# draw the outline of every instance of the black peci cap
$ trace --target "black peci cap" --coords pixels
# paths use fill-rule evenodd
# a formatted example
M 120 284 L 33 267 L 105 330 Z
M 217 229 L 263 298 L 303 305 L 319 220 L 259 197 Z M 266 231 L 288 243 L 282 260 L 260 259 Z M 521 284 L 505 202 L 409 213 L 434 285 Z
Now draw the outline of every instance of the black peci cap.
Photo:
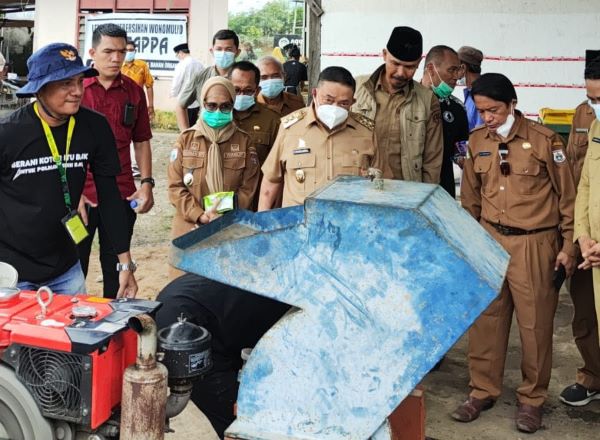
M 189 52 L 189 48 L 187 43 L 181 43 L 183 44 L 176 45 L 173 49 L 174 52 L 176 53 L 180 51 L 184 51 Z
M 401 61 L 411 62 L 421 59 L 423 52 L 423 43 L 422 36 L 420 32 L 410 27 L 401 26 L 394 28 L 387 44 L 386 48 L 391 55 Z
M 600 50 L 586 50 L 585 68 L 584 77 L 586 79 L 600 79 Z

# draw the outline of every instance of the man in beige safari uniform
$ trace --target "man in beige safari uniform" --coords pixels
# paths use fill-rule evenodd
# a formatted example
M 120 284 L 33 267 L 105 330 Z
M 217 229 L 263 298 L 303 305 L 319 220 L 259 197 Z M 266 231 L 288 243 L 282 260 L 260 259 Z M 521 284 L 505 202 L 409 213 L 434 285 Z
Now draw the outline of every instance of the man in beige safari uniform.
M 422 37 L 419 31 L 408 27 L 395 27 L 383 52 L 384 63 L 371 76 L 362 76 L 357 78 L 356 102 L 352 109 L 356 112 L 375 120 L 375 131 L 383 161 L 389 165 L 395 179 L 439 184 L 443 155 L 443 140 L 439 101 L 430 89 L 413 80 L 414 75 L 420 63 L 422 55 Z

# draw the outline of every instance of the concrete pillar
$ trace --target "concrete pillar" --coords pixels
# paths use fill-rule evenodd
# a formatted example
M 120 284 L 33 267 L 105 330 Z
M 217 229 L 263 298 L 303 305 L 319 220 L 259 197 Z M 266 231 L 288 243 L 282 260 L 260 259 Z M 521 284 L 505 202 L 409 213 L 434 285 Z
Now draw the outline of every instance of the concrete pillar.
M 198 59 L 206 66 L 214 64 L 209 50 L 212 45 L 212 38 L 216 31 L 228 28 L 228 0 L 191 0 L 190 10 L 188 42 L 192 56 Z
M 55 42 L 62 42 L 71 44 L 77 46 L 78 25 L 77 0 L 53 0 L 51 1 L 37 1 L 35 7 L 35 30 L 33 46 L 34 51 L 43 46 Z

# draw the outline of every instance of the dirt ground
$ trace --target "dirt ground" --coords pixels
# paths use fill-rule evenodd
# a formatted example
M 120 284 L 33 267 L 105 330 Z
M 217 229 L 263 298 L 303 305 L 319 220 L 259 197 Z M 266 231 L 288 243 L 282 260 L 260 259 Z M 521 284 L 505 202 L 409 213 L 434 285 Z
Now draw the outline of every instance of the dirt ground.
M 555 323 L 554 358 L 553 374 L 550 386 L 550 396 L 545 408 L 544 427 L 534 435 L 519 434 L 514 427 L 515 399 L 514 391 L 520 380 L 520 344 L 518 334 L 513 324 L 505 373 L 505 391 L 494 408 L 484 413 L 480 419 L 470 424 L 460 424 L 450 419 L 449 414 L 467 395 L 468 375 L 466 360 L 466 337 L 462 338 L 448 353 L 440 370 L 429 374 L 423 382 L 426 388 L 426 434 L 436 440 L 513 440 L 521 439 L 544 440 L 591 440 L 600 439 L 600 400 L 579 409 L 570 408 L 559 402 L 558 396 L 563 388 L 574 381 L 576 367 L 582 364 L 572 338 L 570 323 L 573 309 L 568 294 L 563 287 Z M 171 218 L 173 211 L 167 199 L 166 188 L 166 169 L 170 152 L 177 134 L 157 132 L 153 140 L 153 173 L 157 183 L 155 190 L 155 206 L 151 212 L 138 217 L 134 234 L 132 252 L 139 265 L 139 269 L 136 273 L 141 297 L 153 298 L 167 282 L 167 267 Z M 206 419 L 191 403 L 186 410 L 171 423 L 176 433 L 166 435 L 166 440 L 213 440 L 217 438 Z M 101 295 L 102 284 L 99 280 L 99 266 L 96 252 L 90 261 L 90 273 L 88 277 L 88 292 Z

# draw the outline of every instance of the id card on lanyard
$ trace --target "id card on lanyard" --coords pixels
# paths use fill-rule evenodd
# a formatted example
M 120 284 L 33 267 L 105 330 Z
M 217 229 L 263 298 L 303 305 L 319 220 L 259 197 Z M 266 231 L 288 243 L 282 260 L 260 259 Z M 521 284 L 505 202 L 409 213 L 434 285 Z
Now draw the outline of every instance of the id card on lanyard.
M 61 221 L 67 232 L 75 244 L 79 244 L 89 235 L 83 222 L 76 210 L 72 209 L 71 199 L 69 189 L 66 172 L 53 135 L 49 126 L 45 120 L 40 116 L 37 101 L 33 106 L 35 112 L 42 125 L 45 136 L 51 153 L 58 170 L 67 214 Z M 68 159 L 72 137 L 75 125 L 75 118 L 70 116 L 68 124 L 66 144 L 64 159 L 65 163 Z

